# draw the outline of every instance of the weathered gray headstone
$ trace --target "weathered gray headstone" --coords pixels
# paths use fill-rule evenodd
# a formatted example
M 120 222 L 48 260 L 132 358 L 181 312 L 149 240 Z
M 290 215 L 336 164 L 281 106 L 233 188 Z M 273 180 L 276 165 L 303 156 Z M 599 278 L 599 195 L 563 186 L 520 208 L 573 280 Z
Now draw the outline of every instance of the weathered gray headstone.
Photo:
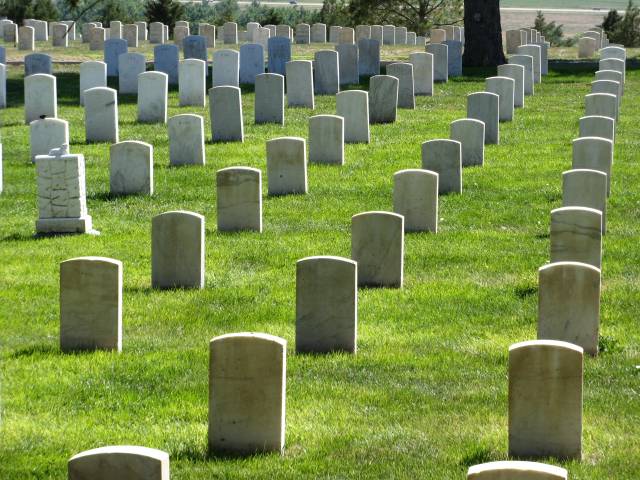
M 305 107 L 313 109 L 315 105 L 313 75 L 313 69 L 312 62 L 308 60 L 287 61 L 286 68 L 286 79 L 287 101 L 289 107 Z
M 24 101 L 25 123 L 28 124 L 35 120 L 46 117 L 53 118 L 57 118 L 57 94 L 56 77 L 48 74 L 36 74 L 28 76 L 24 80 Z
M 383 44 L 386 45 L 394 45 L 395 43 L 395 26 L 391 25 L 383 25 Z
M 82 452 L 72 457 L 68 463 L 68 480 L 126 480 L 169 480 L 169 453 L 150 448 L 135 446 L 108 446 Z
M 239 87 L 239 52 L 235 50 L 224 49 L 213 52 L 212 77 L 212 87 L 223 86 L 228 86 Z
M 505 77 L 488 77 L 485 82 L 485 88 L 487 92 L 493 93 L 499 95 L 499 122 L 512 121 L 514 112 L 514 98 L 515 82 L 513 79 Z
M 244 138 L 244 133 L 242 111 L 241 92 L 239 87 L 227 86 L 212 87 L 209 91 L 209 99 L 212 139 L 215 142 L 225 142 L 236 141 L 243 142 Z
M 326 43 L 326 24 L 320 23 L 314 23 L 311 28 L 311 43 Z
M 52 46 L 56 47 L 60 47 L 67 48 L 69 45 L 69 36 L 67 33 L 68 28 L 67 25 L 60 23 L 55 23 L 52 28 Z
M 585 116 L 591 116 L 595 115 L 608 117 L 617 121 L 618 117 L 618 99 L 617 95 L 609 93 L 592 93 L 585 96 Z
M 223 32 L 224 44 L 238 44 L 238 27 L 237 23 L 233 22 L 226 22 L 222 28 Z
M 128 47 L 135 48 L 139 48 L 138 26 L 135 24 L 127 24 L 123 26 L 122 34 L 122 38 L 127 42 Z
M 248 167 L 229 167 L 217 171 L 216 175 L 217 195 L 217 225 L 219 231 L 239 231 L 248 230 L 262 232 L 262 205 L 261 182 L 261 170 Z
M 624 86 L 623 77 L 622 73 L 612 70 L 600 70 L 595 72 L 595 76 L 596 80 L 609 80 L 613 81 L 618 82 L 619 86 L 619 90 L 618 95 L 620 100 L 624 92 Z
M 597 49 L 597 43 L 595 39 L 590 37 L 583 37 L 578 40 L 578 58 L 589 58 L 594 57 Z
M 207 51 L 207 40 L 204 36 L 198 35 L 189 35 L 183 39 L 182 44 L 183 51 L 184 55 L 184 59 L 188 59 L 193 58 L 205 61 L 206 62 L 208 58 Z
M 165 26 L 160 22 L 152 22 L 149 26 L 149 42 L 153 44 L 164 44 L 168 39 L 165 33 Z
M 309 161 L 313 163 L 335 164 L 344 165 L 344 118 L 334 115 L 316 115 L 309 118 Z
M 205 23 L 200 23 L 198 26 L 198 34 L 205 37 L 206 43 L 207 48 L 214 48 L 216 45 L 216 27 L 217 26 Z
M 134 23 L 138 28 L 137 32 L 138 34 L 138 41 L 140 42 L 144 42 L 148 40 L 148 31 L 147 22 L 143 21 L 138 21 Z
M 302 194 L 307 193 L 307 168 L 306 145 L 305 139 L 296 137 L 281 137 L 266 141 L 267 165 L 268 195 Z
M 447 46 L 448 72 L 448 77 L 457 77 L 462 76 L 462 43 L 458 40 L 448 40 L 442 43 Z
M 88 89 L 96 87 L 107 87 L 107 67 L 106 63 L 99 61 L 88 61 L 82 63 L 80 66 L 80 106 L 84 105 L 84 92 Z
M 95 87 L 84 91 L 85 120 L 86 142 L 104 142 L 117 143 L 119 140 L 118 117 L 118 107 L 117 92 L 113 89 L 106 87 Z
M 562 207 L 551 211 L 550 246 L 550 258 L 551 262 L 569 261 L 586 263 L 601 269 L 602 249 L 602 212 L 593 208 L 581 207 Z
M 370 124 L 385 123 L 392 123 L 396 120 L 398 97 L 398 87 L 399 83 L 398 78 L 388 75 L 377 75 L 370 78 L 369 99 Z
M 426 46 L 426 51 L 433 55 L 433 78 L 435 82 L 448 82 L 448 67 L 449 63 L 448 58 L 448 46 L 442 43 L 431 43 Z
M 344 139 L 346 143 L 369 143 L 370 139 L 369 118 L 369 107 L 368 92 L 360 90 L 349 90 L 340 92 L 336 96 L 336 109 L 337 115 L 343 117 L 344 121 Z
M 413 66 L 414 88 L 414 94 L 432 96 L 433 94 L 433 79 L 434 75 L 433 70 L 433 55 L 425 52 L 414 52 L 409 55 L 409 61 Z
M 517 51 L 517 47 L 522 46 L 522 36 L 523 32 L 520 30 L 506 30 L 506 54 L 515 54 Z
M 288 37 L 279 37 L 268 38 L 268 71 L 271 73 L 276 73 L 281 75 L 285 75 L 285 64 L 291 60 L 291 43 Z
M 110 191 L 112 195 L 127 195 L 132 194 L 153 195 L 153 145 L 139 141 L 124 141 L 110 145 Z
M 380 74 L 380 40 L 372 39 L 363 38 L 363 39 L 358 40 L 358 72 L 359 76 L 366 76 L 368 77 Z
M 241 45 L 239 52 L 239 80 L 240 84 L 255 84 L 257 75 L 264 74 L 265 69 L 264 56 L 264 50 L 261 44 L 254 43 Z
M 357 44 L 347 43 L 336 45 L 335 48 L 338 54 L 339 64 L 339 79 L 340 85 L 359 84 L 358 59 L 358 48 Z
M 533 77 L 534 83 L 541 83 L 542 67 L 541 63 L 542 61 L 542 47 L 538 45 L 529 44 L 518 47 L 517 51 L 517 55 L 525 55 L 533 57 Z
M 477 92 L 467 95 L 467 117 L 482 121 L 485 126 L 485 144 L 499 144 L 499 97 L 497 94 L 488 92 Z
M 483 167 L 484 161 L 484 152 L 485 126 L 483 122 L 477 119 L 466 118 L 453 121 L 450 125 L 450 138 L 461 143 L 461 159 L 462 167 L 478 165 Z
M 255 103 L 254 112 L 255 124 L 268 123 L 276 123 L 284 126 L 284 76 L 279 74 L 271 73 L 264 73 L 256 76 L 255 87 Z
M 89 44 L 90 42 L 90 51 L 100 51 L 104 50 L 104 45 L 107 38 L 105 29 L 100 27 L 94 27 L 89 30 L 90 39 Z
M 529 55 L 514 55 L 509 58 L 509 64 L 518 65 L 524 67 L 524 96 L 534 95 L 533 65 L 533 57 Z
M 498 66 L 498 76 L 501 77 L 511 78 L 514 82 L 514 107 L 519 108 L 524 107 L 524 76 L 525 70 L 523 66 L 514 64 L 504 64 Z M 502 107 L 502 98 L 500 106 Z
M 32 53 L 34 54 L 29 54 L 24 57 L 25 77 L 35 74 L 46 74 L 51 75 L 53 74 L 52 63 L 52 59 L 49 55 L 40 53 Z
M 171 166 L 184 165 L 205 165 L 204 132 L 204 121 L 202 116 L 191 114 L 181 114 L 169 118 L 168 123 L 169 147 L 169 158 Z
M 498 461 L 485 463 L 471 466 L 468 470 L 467 476 L 467 480 L 567 480 L 567 471 L 563 468 L 536 462 L 510 460 L 512 461 Z
M 179 69 L 179 102 L 180 106 L 195 106 L 204 107 L 206 103 L 206 62 L 196 59 L 187 59 L 180 62 Z
M 599 137 L 614 141 L 615 139 L 615 121 L 609 117 L 599 116 L 585 116 L 580 118 L 579 125 L 579 137 Z
M 311 36 L 310 25 L 305 23 L 296 25 L 295 34 L 296 44 L 309 44 L 311 40 Z
M 30 26 L 24 26 L 18 28 L 18 50 L 23 51 L 35 51 L 35 37 L 34 28 Z
M 316 51 L 314 58 L 314 83 L 315 93 L 319 95 L 335 95 L 340 91 L 339 84 L 339 71 L 338 52 L 327 50 Z
M 607 175 L 607 193 L 609 196 L 611 189 L 611 176 L 613 160 L 613 143 L 611 140 L 599 137 L 581 137 L 573 140 L 572 169 L 591 169 L 601 171 Z
M 404 217 L 404 232 L 421 232 L 425 231 L 437 233 L 438 219 L 438 172 L 421 169 L 407 169 L 399 171 L 394 174 L 393 207 L 394 212 Z
M 562 207 L 574 206 L 589 207 L 601 211 L 602 215 L 602 233 L 606 234 L 606 212 L 608 179 L 606 174 L 601 171 L 589 169 L 573 169 L 563 173 L 563 190 Z
M 455 140 L 443 139 L 437 139 L 422 143 L 422 169 L 429 170 L 438 173 L 439 177 L 439 194 L 454 193 L 462 193 L 462 174 L 461 151 L 461 143 Z
M 168 76 L 162 72 L 150 71 L 139 74 L 138 79 L 138 122 L 159 123 L 166 123 L 167 119 L 168 85 Z
M 397 104 L 398 108 L 415 109 L 414 83 L 413 66 L 411 63 L 393 63 L 388 65 L 387 66 L 387 75 L 395 77 L 398 79 L 398 97 Z
M 154 47 L 154 70 L 168 74 L 168 81 L 171 86 L 179 83 L 179 48 L 175 45 L 166 44 L 168 45 L 158 45 Z
M 112 38 L 104 42 L 104 61 L 107 66 L 107 76 L 116 77 L 119 75 L 119 56 L 128 52 L 128 45 L 126 40 L 122 39 L 116 39 Z
M 67 121 L 55 118 L 36 119 L 30 123 L 30 147 L 31 159 L 34 163 L 36 156 L 43 155 L 48 155 L 51 150 L 58 148 L 69 143 L 69 126 Z

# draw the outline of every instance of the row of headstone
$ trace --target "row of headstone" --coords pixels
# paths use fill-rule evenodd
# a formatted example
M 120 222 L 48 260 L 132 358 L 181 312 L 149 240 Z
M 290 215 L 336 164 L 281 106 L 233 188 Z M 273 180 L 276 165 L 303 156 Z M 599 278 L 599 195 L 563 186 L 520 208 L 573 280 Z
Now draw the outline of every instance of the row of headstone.
M 429 38 L 429 42 L 432 44 L 439 44 L 444 43 L 448 41 L 455 41 L 460 42 L 463 46 L 465 41 L 464 28 L 457 25 L 446 25 L 441 28 L 435 28 L 430 31 Z
M 583 33 L 578 40 L 578 58 L 590 58 L 595 56 L 596 52 L 609 46 L 610 44 L 606 32 L 600 27 L 593 27 L 588 31 Z

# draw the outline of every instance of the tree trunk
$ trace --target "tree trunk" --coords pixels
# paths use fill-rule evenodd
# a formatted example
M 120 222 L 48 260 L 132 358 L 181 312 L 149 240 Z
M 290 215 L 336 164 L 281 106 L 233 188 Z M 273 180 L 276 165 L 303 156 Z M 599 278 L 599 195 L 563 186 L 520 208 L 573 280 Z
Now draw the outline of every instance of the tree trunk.
M 464 67 L 492 67 L 507 63 L 503 51 L 499 0 L 464 0 L 464 15 L 465 41 L 463 63 Z

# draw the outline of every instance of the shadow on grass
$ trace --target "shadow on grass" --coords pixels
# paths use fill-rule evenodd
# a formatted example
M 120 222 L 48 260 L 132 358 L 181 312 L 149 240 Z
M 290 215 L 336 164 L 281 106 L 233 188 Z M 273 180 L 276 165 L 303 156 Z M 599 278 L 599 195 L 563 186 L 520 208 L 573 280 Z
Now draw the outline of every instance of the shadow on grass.
M 226 461 L 239 460 L 237 459 L 247 460 L 251 458 L 262 458 L 273 455 L 281 456 L 279 452 L 269 452 L 248 454 L 236 453 L 228 451 L 218 451 L 220 452 L 209 451 L 206 445 L 198 443 L 199 444 L 194 444 L 182 445 L 181 448 L 169 452 L 172 459 L 181 460 L 186 460 L 194 462 L 202 462 L 211 460 Z
M 545 232 L 543 233 L 539 233 L 535 235 L 535 238 L 541 240 L 549 239 L 550 238 L 550 234 L 549 232 Z
M 35 356 L 44 355 L 49 355 L 53 353 L 59 353 L 59 349 L 58 345 L 50 344 L 38 344 L 34 345 L 31 345 L 17 349 L 9 354 L 9 358 L 16 359 Z
M 522 300 L 537 293 L 538 289 L 537 285 L 520 285 L 515 287 L 514 292 L 517 297 Z
M 475 446 L 472 451 L 465 453 L 458 464 L 462 466 L 468 467 L 479 464 L 500 460 L 501 458 L 493 451 L 489 448 L 484 446 Z

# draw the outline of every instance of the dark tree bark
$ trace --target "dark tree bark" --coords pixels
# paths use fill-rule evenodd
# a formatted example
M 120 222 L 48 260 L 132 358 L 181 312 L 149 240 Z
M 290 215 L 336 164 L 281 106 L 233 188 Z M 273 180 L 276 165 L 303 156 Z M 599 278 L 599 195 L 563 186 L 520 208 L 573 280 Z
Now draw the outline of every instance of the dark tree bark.
M 506 63 L 503 50 L 499 0 L 464 0 L 464 14 L 465 42 L 463 58 L 463 65 L 467 67 L 492 67 Z

